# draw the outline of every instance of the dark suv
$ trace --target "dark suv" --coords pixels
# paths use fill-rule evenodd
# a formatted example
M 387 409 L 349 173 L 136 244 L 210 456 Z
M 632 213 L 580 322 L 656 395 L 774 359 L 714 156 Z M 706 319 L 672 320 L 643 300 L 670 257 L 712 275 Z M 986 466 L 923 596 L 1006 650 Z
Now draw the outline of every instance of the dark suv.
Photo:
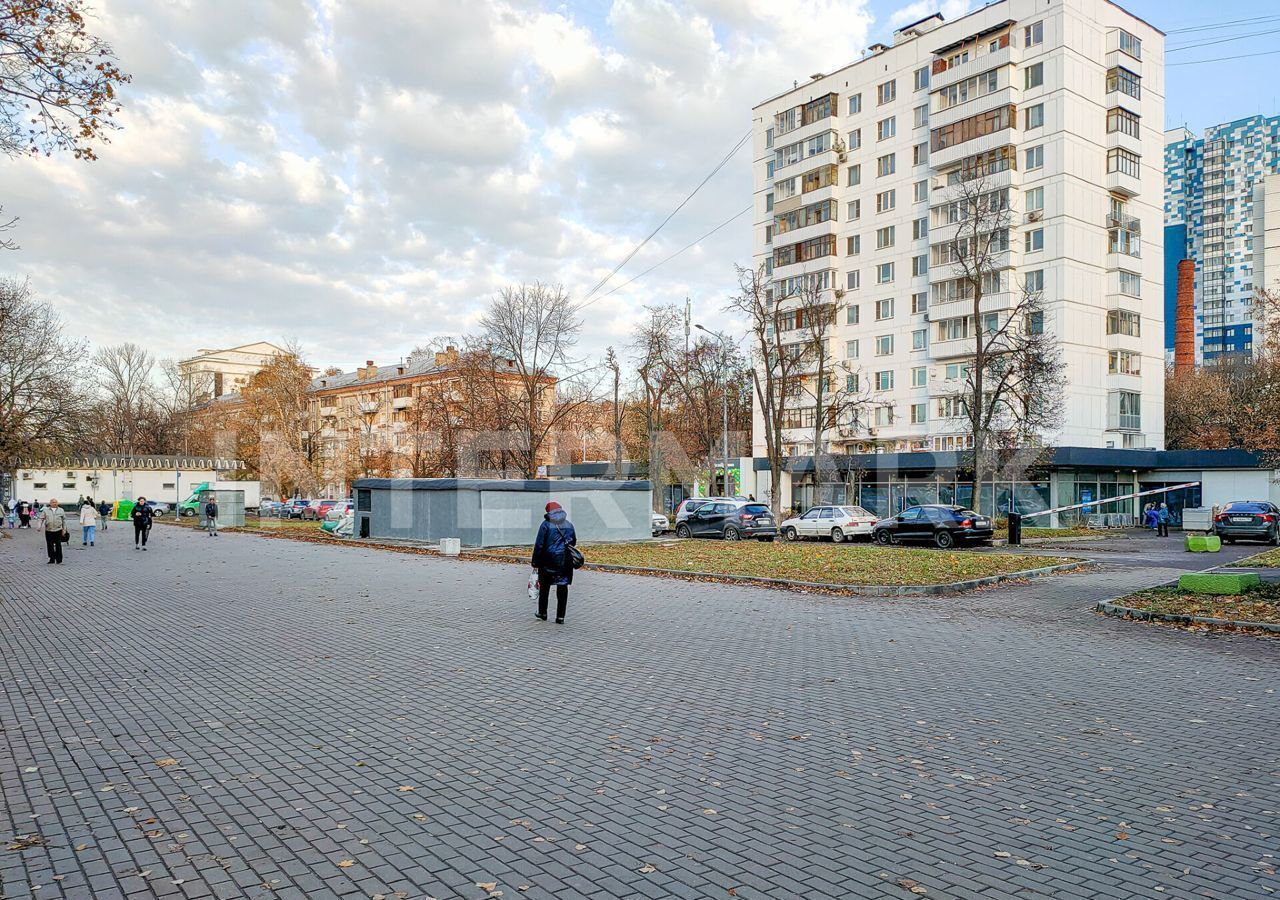
M 1214 533 L 1227 543 L 1233 543 L 1238 539 L 1263 541 L 1273 544 L 1280 544 L 1280 509 L 1274 504 L 1267 501 L 1235 501 L 1226 504 L 1216 516 L 1213 525 Z
M 767 505 L 760 503 L 733 501 L 714 501 L 701 505 L 676 527 L 676 535 L 681 538 L 698 537 L 715 537 L 730 541 L 753 539 L 772 542 L 777 536 L 777 526 L 771 511 Z
M 963 543 L 990 542 L 993 537 L 993 524 L 991 519 L 972 510 L 957 506 L 939 505 L 913 506 L 892 517 L 878 521 L 871 535 L 878 543 L 886 545 L 903 541 L 926 541 L 944 549 Z

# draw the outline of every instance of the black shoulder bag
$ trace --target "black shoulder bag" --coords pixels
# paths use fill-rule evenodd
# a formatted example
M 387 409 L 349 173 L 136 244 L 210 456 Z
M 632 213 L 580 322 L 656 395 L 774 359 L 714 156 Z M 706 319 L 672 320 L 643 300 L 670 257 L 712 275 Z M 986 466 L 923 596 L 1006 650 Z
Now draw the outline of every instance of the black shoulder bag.
M 585 556 L 576 546 L 568 544 L 563 531 L 558 524 L 554 526 L 560 534 L 562 540 L 565 544 L 569 557 L 572 568 L 576 570 L 581 568 L 585 563 Z

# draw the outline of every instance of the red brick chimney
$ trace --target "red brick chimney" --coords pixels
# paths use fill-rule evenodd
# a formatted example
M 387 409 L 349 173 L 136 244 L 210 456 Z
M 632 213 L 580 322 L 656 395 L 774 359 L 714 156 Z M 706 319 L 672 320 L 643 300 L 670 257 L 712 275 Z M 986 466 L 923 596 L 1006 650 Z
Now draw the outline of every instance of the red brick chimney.
M 1195 264 L 1193 260 L 1185 259 L 1179 262 L 1177 268 L 1177 279 L 1175 329 L 1174 370 L 1176 376 L 1190 371 L 1195 368 L 1195 342 L 1194 284 Z

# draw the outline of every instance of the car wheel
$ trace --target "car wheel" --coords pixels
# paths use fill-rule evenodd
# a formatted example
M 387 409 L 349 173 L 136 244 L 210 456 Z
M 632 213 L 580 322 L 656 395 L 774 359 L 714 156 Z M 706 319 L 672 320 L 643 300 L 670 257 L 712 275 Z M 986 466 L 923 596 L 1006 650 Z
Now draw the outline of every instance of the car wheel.
M 783 537 L 786 542 L 795 542 L 798 538 L 798 533 L 794 527 L 788 527 L 783 530 Z
M 940 549 L 951 549 L 955 544 L 955 538 L 949 531 L 941 530 L 935 534 L 935 544 Z
M 190 509 L 184 509 L 181 514 L 184 517 L 194 517 L 196 514 L 194 510 Z
M 1274 546 L 1280 546 L 1280 526 L 1279 528 L 1274 529 L 1270 537 L 1270 543 Z
M 875 533 L 875 538 L 876 542 L 882 545 L 887 546 L 893 543 L 893 536 L 886 528 Z
M 843 543 L 845 539 L 845 536 L 841 528 L 836 527 L 832 529 L 831 538 L 834 543 Z
M 689 538 L 692 536 L 690 528 L 684 524 L 679 524 L 676 529 L 676 536 L 680 538 Z
M 736 542 L 740 540 L 741 538 L 740 532 L 734 527 L 726 527 L 724 531 L 724 541 Z

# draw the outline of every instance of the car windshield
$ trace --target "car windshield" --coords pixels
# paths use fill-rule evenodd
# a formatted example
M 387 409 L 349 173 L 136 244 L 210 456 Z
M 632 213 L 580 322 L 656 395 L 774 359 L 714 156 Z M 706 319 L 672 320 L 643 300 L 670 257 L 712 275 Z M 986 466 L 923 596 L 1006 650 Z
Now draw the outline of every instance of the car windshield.
M 979 513 L 970 509 L 958 509 L 956 510 L 949 510 L 949 512 L 953 512 L 956 516 L 971 518 L 980 517 Z
M 1254 502 L 1234 502 L 1228 504 L 1225 509 L 1226 512 L 1235 513 L 1261 513 L 1270 511 L 1267 507 L 1260 503 Z
M 769 508 L 763 504 L 749 504 L 743 507 L 743 512 L 748 514 L 757 515 L 767 515 L 769 512 Z
M 855 517 L 871 517 L 871 514 L 866 510 L 860 507 L 854 506 L 847 507 L 842 507 L 842 511 L 846 516 Z

